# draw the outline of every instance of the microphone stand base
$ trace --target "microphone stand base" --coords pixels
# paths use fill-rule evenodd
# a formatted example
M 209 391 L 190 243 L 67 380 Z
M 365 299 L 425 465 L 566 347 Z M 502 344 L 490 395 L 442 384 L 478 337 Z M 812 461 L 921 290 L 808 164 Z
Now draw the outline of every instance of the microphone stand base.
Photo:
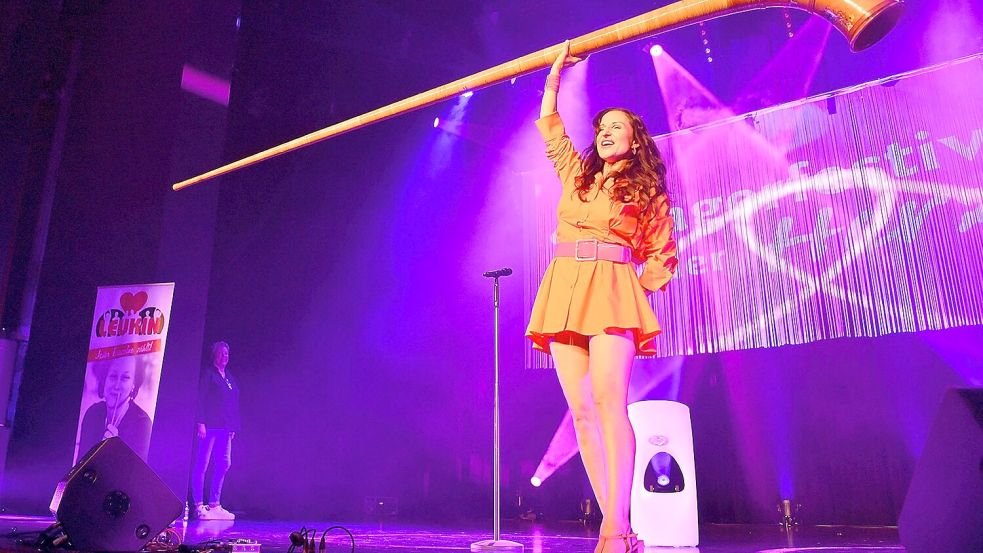
M 507 540 L 496 540 L 490 539 L 477 542 L 471 544 L 470 549 L 473 552 L 509 552 L 522 553 L 524 549 L 523 545 L 519 543 Z

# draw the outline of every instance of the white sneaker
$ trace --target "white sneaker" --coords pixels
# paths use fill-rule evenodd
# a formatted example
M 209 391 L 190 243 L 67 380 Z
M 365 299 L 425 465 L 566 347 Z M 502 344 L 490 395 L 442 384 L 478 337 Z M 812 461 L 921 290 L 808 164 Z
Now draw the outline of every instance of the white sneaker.
M 235 515 L 227 510 L 221 505 L 214 506 L 208 506 L 208 518 L 212 520 L 235 520 Z
M 195 509 L 195 518 L 199 520 L 208 520 L 213 518 L 210 513 L 208 507 L 204 505 L 197 505 Z

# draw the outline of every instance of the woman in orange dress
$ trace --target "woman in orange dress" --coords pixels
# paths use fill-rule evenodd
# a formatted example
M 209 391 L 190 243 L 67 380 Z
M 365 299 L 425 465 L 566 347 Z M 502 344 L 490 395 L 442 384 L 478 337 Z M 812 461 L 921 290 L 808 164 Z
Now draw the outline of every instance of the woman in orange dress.
M 634 434 L 627 415 L 628 383 L 635 355 L 655 353 L 653 338 L 661 331 L 648 299 L 648 293 L 665 288 L 677 265 L 663 159 L 639 116 L 620 108 L 602 110 L 593 121 L 595 141 L 581 156 L 572 144 L 556 111 L 561 69 L 581 61 L 569 54 L 569 40 L 552 66 L 543 96 L 540 118 L 536 123 L 563 188 L 558 207 L 557 245 L 555 255 L 544 276 L 537 295 L 526 334 L 534 343 L 534 347 L 553 356 L 561 387 L 573 416 L 579 448 L 591 485 L 604 516 L 595 552 L 638 551 L 637 537 L 630 531 L 629 512 L 635 449 Z M 634 264 L 645 263 L 640 277 Z

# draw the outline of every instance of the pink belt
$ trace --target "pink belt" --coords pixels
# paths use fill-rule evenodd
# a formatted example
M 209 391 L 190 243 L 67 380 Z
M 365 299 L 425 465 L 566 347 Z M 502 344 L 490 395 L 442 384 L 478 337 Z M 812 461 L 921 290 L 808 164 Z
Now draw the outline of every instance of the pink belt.
M 631 252 L 628 247 L 616 244 L 601 242 L 595 239 L 582 239 L 574 242 L 561 243 L 557 244 L 554 254 L 557 257 L 573 257 L 578 261 L 592 261 L 603 260 L 621 263 L 628 263 L 631 259 Z

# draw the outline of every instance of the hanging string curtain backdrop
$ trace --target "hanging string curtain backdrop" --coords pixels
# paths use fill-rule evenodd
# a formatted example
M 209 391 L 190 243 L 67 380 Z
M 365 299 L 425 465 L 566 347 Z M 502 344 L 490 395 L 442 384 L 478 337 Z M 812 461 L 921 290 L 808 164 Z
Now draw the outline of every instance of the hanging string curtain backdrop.
M 652 294 L 653 306 L 665 332 L 657 338 L 658 357 L 780 346 L 841 337 L 869 337 L 983 323 L 983 153 L 983 54 L 837 92 L 681 130 L 656 138 L 667 160 L 680 264 L 667 292 Z M 538 197 L 529 201 L 527 248 L 528 290 L 534 290 L 550 256 L 555 206 Z M 699 107 L 682 107 L 668 115 L 680 121 L 695 120 Z M 528 367 L 550 367 L 549 357 L 528 349 Z

